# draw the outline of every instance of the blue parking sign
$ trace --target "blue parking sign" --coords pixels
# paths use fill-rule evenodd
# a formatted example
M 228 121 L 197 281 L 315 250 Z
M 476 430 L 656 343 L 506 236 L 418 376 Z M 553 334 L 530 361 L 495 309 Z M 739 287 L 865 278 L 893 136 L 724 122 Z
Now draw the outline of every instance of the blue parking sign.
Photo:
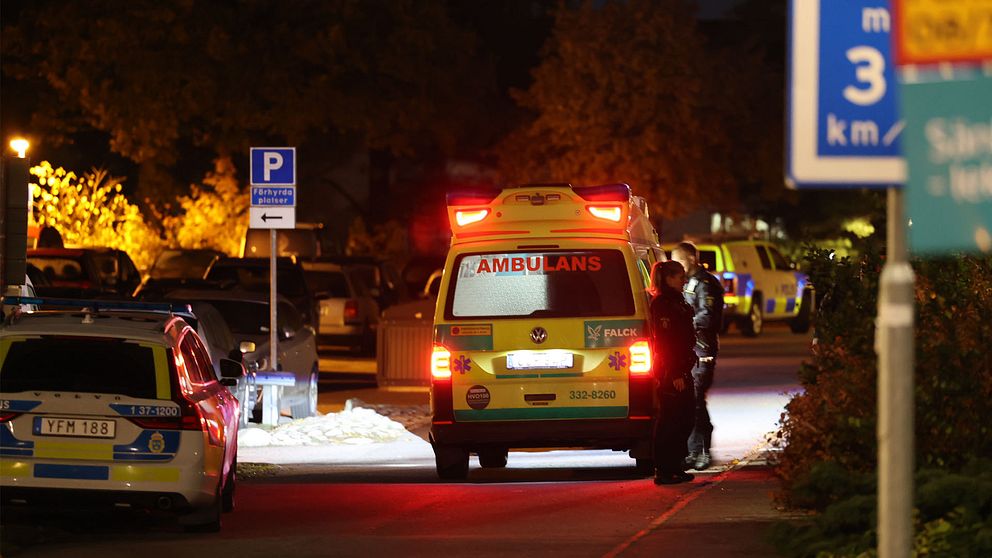
M 905 182 L 906 165 L 901 153 L 901 136 L 905 123 L 899 118 L 891 43 L 892 19 L 888 0 L 790 0 L 790 43 L 786 180 L 791 187 L 890 187 Z
M 295 147 L 251 147 L 250 152 L 250 176 L 252 185 L 277 186 L 290 186 L 296 184 L 295 161 Z

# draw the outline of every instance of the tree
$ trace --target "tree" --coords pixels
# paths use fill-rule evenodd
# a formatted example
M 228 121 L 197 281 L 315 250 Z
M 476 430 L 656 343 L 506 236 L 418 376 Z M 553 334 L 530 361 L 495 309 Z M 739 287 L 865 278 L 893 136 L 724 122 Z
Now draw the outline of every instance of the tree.
M 311 165 L 301 169 L 303 179 L 322 176 L 329 165 L 363 147 L 405 156 L 421 150 L 454 149 L 469 137 L 470 114 L 484 110 L 482 80 L 471 78 L 485 66 L 474 64 L 473 36 L 457 27 L 448 17 L 441 0 L 345 0 L 311 3 L 192 0 L 161 2 L 157 0 L 96 0 L 85 3 L 42 1 L 23 8 L 15 27 L 3 29 L 4 72 L 20 80 L 42 79 L 54 94 L 37 108 L 35 124 L 51 135 L 72 134 L 84 126 L 110 134 L 110 148 L 140 164 L 141 195 L 160 201 L 174 197 L 167 172 L 178 162 L 242 152 L 249 146 L 275 141 L 312 149 Z M 199 168 L 185 174 L 198 176 Z M 173 184 L 184 183 L 173 175 Z
M 696 30 L 692 11 L 682 0 L 631 0 L 624 2 L 586 2 L 576 9 L 559 8 L 553 32 L 529 90 L 515 92 L 516 101 L 534 114 L 531 120 L 509 136 L 497 150 L 501 168 L 509 180 L 596 183 L 624 181 L 649 195 L 653 208 L 669 218 L 700 207 L 722 208 L 736 200 L 736 186 L 729 168 L 731 140 L 721 123 L 726 103 L 709 79 L 715 71 L 705 52 L 705 44 Z
M 190 249 L 209 248 L 219 250 L 231 256 L 238 256 L 248 225 L 249 193 L 237 183 L 235 168 L 230 158 L 223 157 L 216 160 L 214 170 L 206 175 L 201 186 L 191 185 L 191 193 L 178 199 L 180 214 L 163 216 L 162 221 L 167 241 L 170 245 Z

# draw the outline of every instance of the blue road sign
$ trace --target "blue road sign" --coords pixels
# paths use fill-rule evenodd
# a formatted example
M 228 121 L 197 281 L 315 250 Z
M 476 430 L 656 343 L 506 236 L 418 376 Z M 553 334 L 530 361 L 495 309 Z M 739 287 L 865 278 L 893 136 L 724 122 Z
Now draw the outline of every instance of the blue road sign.
M 900 137 L 905 124 L 898 116 L 895 75 L 892 59 L 890 34 L 892 23 L 888 0 L 790 0 L 790 40 L 786 180 L 791 187 L 802 188 L 887 187 L 903 184 L 906 176 L 906 164 L 901 154 Z
M 250 152 L 250 176 L 252 185 L 279 186 L 290 186 L 296 184 L 295 148 L 289 147 L 251 147 Z
M 281 187 L 251 186 L 251 206 L 266 207 L 295 206 L 295 187 Z

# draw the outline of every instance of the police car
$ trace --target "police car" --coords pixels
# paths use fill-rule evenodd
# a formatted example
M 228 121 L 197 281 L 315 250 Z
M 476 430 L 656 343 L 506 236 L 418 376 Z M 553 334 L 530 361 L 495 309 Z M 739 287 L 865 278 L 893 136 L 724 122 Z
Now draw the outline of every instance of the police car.
M 435 309 L 431 397 L 433 419 L 430 437 L 440 478 L 458 479 L 467 476 L 470 453 L 476 453 L 482 467 L 505 467 L 510 448 L 584 447 L 629 450 L 640 466 L 650 468 L 653 382 L 648 310 L 649 267 L 663 256 L 643 198 L 632 196 L 628 184 L 587 187 L 554 184 L 531 185 L 488 192 L 462 192 L 447 195 L 452 237 Z
M 143 508 L 180 514 L 180 521 L 191 530 L 219 530 L 222 511 L 233 510 L 236 479 L 237 426 L 239 410 L 236 398 L 215 377 L 209 354 L 193 329 L 168 306 L 104 301 L 13 299 L 4 303 L 28 303 L 74 309 L 11 314 L 0 328 L 0 493 L 5 513 L 13 512 L 19 505 L 104 506 Z M 235 382 L 245 372 L 240 363 L 225 360 L 222 364 L 223 382 Z
M 699 251 L 699 263 L 721 280 L 724 287 L 724 330 L 734 323 L 745 336 L 754 337 L 761 334 L 766 321 L 786 321 L 794 333 L 805 333 L 809 331 L 815 303 L 815 290 L 804 273 L 795 270 L 773 243 L 759 240 L 742 239 L 719 242 L 694 242 Z M 670 252 L 674 245 L 666 245 L 665 249 Z

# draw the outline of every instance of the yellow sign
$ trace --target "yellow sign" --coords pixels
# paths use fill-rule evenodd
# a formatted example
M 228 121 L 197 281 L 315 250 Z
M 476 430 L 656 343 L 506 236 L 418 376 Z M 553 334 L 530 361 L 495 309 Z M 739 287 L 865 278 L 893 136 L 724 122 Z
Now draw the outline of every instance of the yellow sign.
M 894 4 L 896 25 L 896 46 L 897 64 L 918 64 L 992 60 L 992 0 L 896 0 Z

